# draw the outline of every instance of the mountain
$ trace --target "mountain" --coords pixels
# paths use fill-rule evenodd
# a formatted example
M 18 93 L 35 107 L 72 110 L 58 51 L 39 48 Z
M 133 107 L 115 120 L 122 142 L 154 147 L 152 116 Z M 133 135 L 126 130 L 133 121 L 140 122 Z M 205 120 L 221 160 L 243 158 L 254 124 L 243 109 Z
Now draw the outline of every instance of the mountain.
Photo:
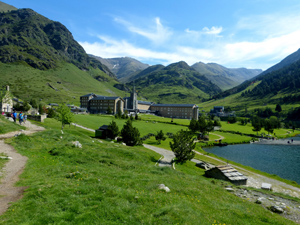
M 113 58 L 103 58 L 96 56 L 91 55 L 89 56 L 93 57 L 98 60 L 103 64 L 107 66 L 116 76 L 121 82 L 123 82 L 127 81 L 127 78 L 145 69 L 150 66 L 147 64 L 141 63 L 141 62 L 135 59 L 129 57 Z
M 246 80 L 250 79 L 255 76 L 261 73 L 263 71 L 259 69 L 234 68 L 227 68 L 218 64 L 214 63 L 209 63 L 207 64 L 200 62 L 193 64 L 192 66 L 195 70 L 204 75 L 215 84 L 219 86 L 222 90 L 225 90 L 236 86 L 240 84 Z
M 126 84 L 126 85 L 131 87 L 135 86 L 137 90 L 139 95 L 160 103 L 196 103 L 201 101 L 204 99 L 217 94 L 221 92 L 221 89 L 210 81 L 204 76 L 192 68 L 185 62 L 181 61 L 181 62 L 171 64 L 165 67 L 161 65 L 159 65 L 147 68 L 150 73 L 146 73 L 138 78 Z
M 294 63 L 300 60 L 300 49 L 297 50 L 297 51 L 291 54 L 285 58 L 280 62 L 269 68 L 261 74 L 262 76 L 264 75 L 280 69 L 290 65 L 293 63 Z
M 238 86 L 218 94 L 216 97 L 218 99 L 233 95 L 238 94 L 242 97 L 248 99 L 247 101 L 256 100 L 258 99 L 265 102 L 280 103 L 282 104 L 287 103 L 291 103 L 300 102 L 300 50 L 288 56 L 279 63 L 271 67 L 267 70 L 261 74 L 251 79 L 244 82 Z
M 0 1 L 0 14 L 2 12 L 6 12 L 14 10 L 17 10 L 17 8 L 15 8 L 15 7 Z
M 122 95 L 123 92 L 113 87 L 117 82 L 116 77 L 107 67 L 97 60 L 88 56 L 84 50 L 74 39 L 71 33 L 65 26 L 58 22 L 52 21 L 30 9 L 19 9 L 0 13 L 0 83 L 3 85 L 9 85 L 13 94 L 17 97 L 27 101 L 33 98 L 42 99 L 46 104 L 52 101 L 61 102 L 70 102 L 79 103 L 79 96 L 91 92 L 104 95 Z
M 98 68 L 108 75 L 112 77 L 114 76 L 108 68 L 86 54 L 84 50 L 74 39 L 70 31 L 65 26 L 58 22 L 52 21 L 44 17 L 30 9 L 20 9 L 1 14 L 0 29 L 0 61 L 4 63 L 24 62 L 34 68 L 44 70 L 57 67 L 62 61 L 74 64 L 74 65 L 83 70 L 88 70 L 91 65 L 94 68 Z
M 135 80 L 139 78 L 147 75 L 153 72 L 155 72 L 163 69 L 164 68 L 166 67 L 160 64 L 157 65 L 149 66 L 149 67 L 136 74 L 132 74 L 131 76 L 128 76 L 126 80 L 129 82 Z

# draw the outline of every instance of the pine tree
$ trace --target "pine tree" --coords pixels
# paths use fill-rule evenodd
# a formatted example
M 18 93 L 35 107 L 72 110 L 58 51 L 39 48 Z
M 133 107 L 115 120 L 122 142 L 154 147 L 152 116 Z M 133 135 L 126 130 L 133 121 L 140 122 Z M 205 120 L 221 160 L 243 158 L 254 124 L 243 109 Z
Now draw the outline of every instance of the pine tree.
M 115 121 L 112 121 L 109 125 L 107 131 L 107 136 L 112 139 L 114 139 L 118 136 L 120 132 L 119 133 L 119 129 Z
M 165 138 L 163 131 L 161 130 L 158 132 L 157 133 L 155 136 L 155 138 L 158 142 L 158 144 L 161 144 L 161 140 L 164 140 L 162 141 L 166 140 L 166 136 Z
M 123 127 L 121 131 L 121 135 L 124 143 L 129 146 L 142 145 L 142 142 L 140 138 L 140 133 L 138 129 L 132 126 L 132 122 L 129 118 L 129 120 L 127 120 Z
M 190 132 L 182 130 L 178 131 L 173 137 L 173 142 L 174 143 L 170 142 L 170 146 L 175 155 L 176 159 L 177 162 L 182 164 L 188 160 L 190 160 L 195 156 L 195 152 L 192 150 L 195 148 L 196 144 L 193 139 L 193 134 L 190 133 Z

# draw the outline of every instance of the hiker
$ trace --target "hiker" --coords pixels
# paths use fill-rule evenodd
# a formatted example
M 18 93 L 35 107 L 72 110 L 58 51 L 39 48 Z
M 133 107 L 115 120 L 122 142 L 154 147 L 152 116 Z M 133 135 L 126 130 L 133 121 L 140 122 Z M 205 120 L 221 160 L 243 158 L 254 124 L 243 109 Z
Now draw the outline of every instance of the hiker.
M 27 118 L 27 114 L 24 114 L 24 124 L 26 124 Z
M 20 126 L 22 124 L 23 120 L 23 115 L 21 111 L 19 114 L 19 120 Z
M 12 115 L 12 117 L 15 123 L 16 123 L 17 115 L 16 111 L 14 111 Z

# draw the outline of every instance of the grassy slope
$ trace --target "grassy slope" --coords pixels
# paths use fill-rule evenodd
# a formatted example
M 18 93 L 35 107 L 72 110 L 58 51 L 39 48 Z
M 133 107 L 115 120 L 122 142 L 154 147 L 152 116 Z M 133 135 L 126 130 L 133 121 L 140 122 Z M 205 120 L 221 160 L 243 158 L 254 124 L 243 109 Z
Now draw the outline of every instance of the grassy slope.
M 235 111 L 244 111 L 247 106 L 247 111 L 251 111 L 257 108 L 263 108 L 269 107 L 275 110 L 276 104 L 268 104 L 269 101 L 283 97 L 287 94 L 291 94 L 289 93 L 285 93 L 279 92 L 277 96 L 270 95 L 263 98 L 254 99 L 252 98 L 247 98 L 241 97 L 242 92 L 246 91 L 251 90 L 259 84 L 261 82 L 257 82 L 247 87 L 244 91 L 234 94 L 222 99 L 208 101 L 199 104 L 201 110 L 206 110 L 204 111 L 208 112 L 215 106 L 229 106 L 232 108 L 236 107 Z M 287 112 L 290 109 L 294 107 L 299 107 L 300 105 L 300 104 L 284 104 L 286 105 L 281 105 L 283 109 L 283 111 Z
M 61 102 L 72 103 L 79 105 L 79 97 L 82 95 L 87 94 L 92 92 L 96 94 L 109 96 L 116 95 L 123 96 L 123 92 L 113 87 L 113 85 L 117 82 L 98 69 L 92 69 L 89 71 L 82 71 L 72 64 L 63 64 L 59 68 L 43 71 L 27 66 L 18 64 L 6 64 L 0 63 L 0 83 L 10 85 L 10 90 L 15 96 L 24 100 L 30 100 L 31 98 L 42 99 L 43 102 L 48 103 L 54 102 L 59 103 Z M 92 77 L 96 76 L 99 75 L 106 78 L 109 82 L 99 82 Z M 49 83 L 59 90 L 59 92 L 49 87 L 46 83 Z M 61 84 L 56 83 L 61 81 Z
M 26 128 L 22 126 L 21 126 L 17 123 L 13 123 L 7 120 L 4 116 L 0 115 L 0 134 L 8 133 L 11 132 L 16 131 L 21 129 L 25 130 Z
M 45 124 L 49 129 L 30 137 L 22 135 L 9 141 L 21 154 L 26 155 L 29 159 L 25 170 L 18 185 L 29 186 L 21 200 L 12 204 L 6 213 L 0 217 L 0 224 L 122 224 L 126 223 L 135 224 L 249 224 L 292 224 L 294 223 L 264 209 L 260 206 L 241 199 L 225 191 L 219 181 L 212 183 L 210 179 L 203 177 L 204 170 L 197 168 L 190 162 L 184 165 L 177 165 L 177 170 L 155 167 L 155 162 L 160 156 L 153 152 L 140 147 L 128 147 L 106 142 L 100 143 L 89 138 L 89 133 L 72 127 L 66 128 L 62 136 L 60 129 L 60 123 L 47 119 Z M 163 183 L 171 189 L 171 193 L 166 193 L 158 189 L 159 183 Z M 71 141 L 79 140 L 83 146 L 82 150 L 72 147 Z

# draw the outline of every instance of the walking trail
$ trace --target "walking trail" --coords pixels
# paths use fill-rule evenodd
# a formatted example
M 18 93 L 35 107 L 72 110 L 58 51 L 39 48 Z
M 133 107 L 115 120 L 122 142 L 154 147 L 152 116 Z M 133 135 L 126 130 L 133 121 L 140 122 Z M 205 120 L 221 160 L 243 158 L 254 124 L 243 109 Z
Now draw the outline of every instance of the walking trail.
M 28 120 L 23 126 L 27 127 L 27 130 L 22 130 L 0 135 L 0 152 L 10 157 L 1 172 L 0 197 L 1 195 L 0 202 L 0 216 L 9 208 L 9 203 L 19 200 L 22 196 L 24 191 L 27 187 L 14 187 L 15 183 L 19 180 L 19 175 L 23 172 L 27 159 L 27 157 L 18 154 L 16 150 L 11 146 L 7 144 L 5 144 L 3 139 L 9 138 L 13 137 L 18 134 L 23 133 L 27 135 L 33 134 L 33 133 L 44 130 L 44 128 L 32 124 Z

